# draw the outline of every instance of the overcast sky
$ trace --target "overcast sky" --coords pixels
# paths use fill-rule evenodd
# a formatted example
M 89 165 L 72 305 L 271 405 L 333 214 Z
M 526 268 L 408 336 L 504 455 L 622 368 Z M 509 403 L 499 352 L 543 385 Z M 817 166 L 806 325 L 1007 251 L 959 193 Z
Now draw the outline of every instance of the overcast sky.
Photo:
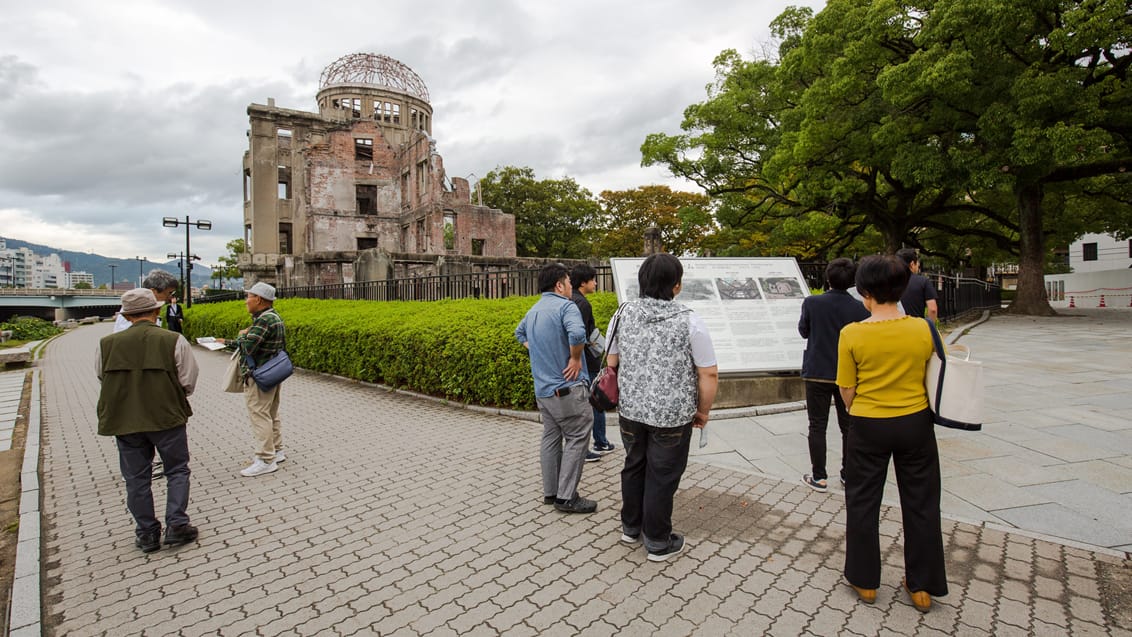
M 482 175 L 500 165 L 531 166 L 539 179 L 570 176 L 593 193 L 659 183 L 690 190 L 659 168 L 641 168 L 639 146 L 650 132 L 677 133 L 685 106 L 703 100 L 716 54 L 730 47 L 749 57 L 762 53 L 770 39 L 768 24 L 789 4 L 820 8 L 824 1 L 663 0 L 623 2 L 467 1 L 336 3 L 282 0 L 266 4 L 211 0 L 173 1 L 0 1 L 0 236 L 123 258 L 143 256 L 159 261 L 184 248 L 184 229 L 162 228 L 163 215 L 212 220 L 211 232 L 192 230 L 192 251 L 210 265 L 225 252 L 225 242 L 242 236 L 241 158 L 247 147 L 247 105 L 275 98 L 277 106 L 314 111 L 320 71 L 343 55 L 358 52 L 386 54 L 410 66 L 427 84 L 433 108 L 433 134 L 450 176 Z

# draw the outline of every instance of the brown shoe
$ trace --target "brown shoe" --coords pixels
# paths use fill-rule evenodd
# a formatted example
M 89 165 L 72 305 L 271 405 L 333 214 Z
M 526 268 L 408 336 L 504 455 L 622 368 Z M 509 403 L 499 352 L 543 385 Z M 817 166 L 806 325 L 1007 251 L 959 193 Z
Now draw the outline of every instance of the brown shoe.
M 852 584 L 849 584 L 851 587 L 857 594 L 861 601 L 867 604 L 871 604 L 875 603 L 877 596 L 877 589 L 870 589 L 862 588 Z
M 931 607 L 931 598 L 930 594 L 924 591 L 911 591 L 905 578 L 902 582 L 905 589 L 909 594 L 914 607 L 921 613 L 927 613 Z

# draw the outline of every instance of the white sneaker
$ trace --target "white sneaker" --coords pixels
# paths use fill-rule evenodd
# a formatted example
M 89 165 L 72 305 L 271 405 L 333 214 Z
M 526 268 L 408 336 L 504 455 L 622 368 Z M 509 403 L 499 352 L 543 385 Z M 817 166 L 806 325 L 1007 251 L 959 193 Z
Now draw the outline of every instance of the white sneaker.
M 273 472 L 278 469 L 278 465 L 274 461 L 269 464 L 257 458 L 250 466 L 240 471 L 240 474 L 245 477 L 253 477 Z
M 274 461 L 276 464 L 281 463 L 287 460 L 286 456 L 282 450 L 276 450 Z

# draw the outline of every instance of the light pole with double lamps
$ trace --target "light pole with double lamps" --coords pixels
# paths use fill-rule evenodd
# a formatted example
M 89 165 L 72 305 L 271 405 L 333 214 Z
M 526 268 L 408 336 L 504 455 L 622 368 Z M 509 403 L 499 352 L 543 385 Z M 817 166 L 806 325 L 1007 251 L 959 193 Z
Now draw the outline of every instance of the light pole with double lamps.
M 185 284 L 184 282 L 184 292 L 186 299 L 186 307 L 191 308 L 192 304 L 191 283 L 192 258 L 186 255 L 191 255 L 190 244 L 190 226 L 194 226 L 200 230 L 211 230 L 212 226 L 211 221 L 207 220 L 198 220 L 193 222 L 187 214 L 183 221 L 176 217 L 163 217 L 163 226 L 168 227 L 177 227 L 184 224 L 186 231 L 186 240 L 184 253 L 186 265 L 184 269 Z

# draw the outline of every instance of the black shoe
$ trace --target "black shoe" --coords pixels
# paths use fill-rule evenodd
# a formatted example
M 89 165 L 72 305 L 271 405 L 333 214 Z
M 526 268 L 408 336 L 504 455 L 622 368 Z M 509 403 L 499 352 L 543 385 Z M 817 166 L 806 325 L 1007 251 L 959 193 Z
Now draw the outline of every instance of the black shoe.
M 198 537 L 198 529 L 194 526 L 186 524 L 181 526 L 170 527 L 166 530 L 164 544 L 168 546 L 173 546 L 191 543 L 196 541 Z
M 595 501 L 587 499 L 579 495 L 575 495 L 575 497 L 567 501 L 556 500 L 554 507 L 559 511 L 570 513 L 592 513 L 596 511 L 597 505 Z
M 671 533 L 668 547 L 660 551 L 654 552 L 649 550 L 647 558 L 650 561 L 659 562 L 664 561 L 682 552 L 687 545 L 683 536 L 675 533 Z
M 601 455 L 592 451 L 587 453 L 584 460 L 586 462 L 596 462 L 601 459 Z
M 550 505 L 555 504 L 556 500 L 556 496 L 551 495 L 549 496 L 544 496 L 544 504 Z
M 608 442 L 604 444 L 595 444 L 593 448 L 594 452 L 600 455 L 604 455 L 611 452 L 615 450 L 616 446 L 612 443 Z
M 139 548 L 145 553 L 151 553 L 160 549 L 161 543 L 160 539 L 161 535 L 160 528 L 156 531 L 148 533 L 143 533 L 137 536 L 135 540 L 135 546 Z

